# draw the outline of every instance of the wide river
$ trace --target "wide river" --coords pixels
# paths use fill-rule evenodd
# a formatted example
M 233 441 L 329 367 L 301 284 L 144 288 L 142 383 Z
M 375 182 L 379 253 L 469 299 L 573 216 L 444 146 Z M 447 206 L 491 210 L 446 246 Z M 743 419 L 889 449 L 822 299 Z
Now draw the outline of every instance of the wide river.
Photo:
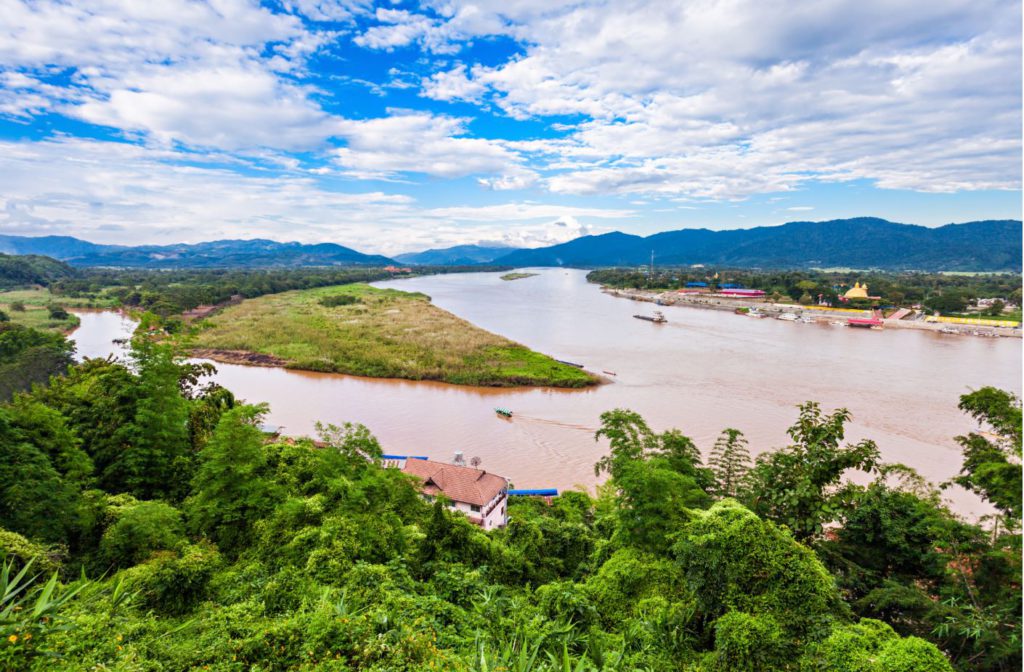
M 668 323 L 660 326 L 631 318 L 634 313 L 650 313 L 652 305 L 609 296 L 585 281 L 585 271 L 542 269 L 535 277 L 503 282 L 497 273 L 453 274 L 375 283 L 430 295 L 436 305 L 478 325 L 560 359 L 583 363 L 590 371 L 615 371 L 614 383 L 583 390 L 480 388 L 218 364 L 217 380 L 247 401 L 270 403 L 269 423 L 282 425 L 286 434 L 311 434 L 315 422 L 360 422 L 372 429 L 387 452 L 449 460 L 457 450 L 482 459 L 481 467 L 511 478 L 516 487 L 591 487 L 596 481 L 592 468 L 607 446 L 593 439 L 602 411 L 626 407 L 641 413 L 655 430 L 679 428 L 707 452 L 722 429 L 735 426 L 746 434 L 753 454 L 784 445 L 799 402 L 815 399 L 827 410 L 845 406 L 853 415 L 846 438 L 876 440 L 884 459 L 910 465 L 935 483 L 957 474 L 962 457 L 953 437 L 976 426 L 956 408 L 959 395 L 989 384 L 1021 394 L 1022 340 L 954 336 L 915 330 L 865 330 L 747 318 L 724 312 L 683 307 L 663 307 Z M 120 351 L 110 340 L 129 334 L 133 324 L 114 312 L 81 313 L 82 325 L 74 334 L 80 356 L 103 356 Z M 953 488 L 947 493 L 955 508 L 970 517 L 989 510 L 971 494 Z M 492 408 L 504 405 L 515 412 L 511 421 L 497 418 Z

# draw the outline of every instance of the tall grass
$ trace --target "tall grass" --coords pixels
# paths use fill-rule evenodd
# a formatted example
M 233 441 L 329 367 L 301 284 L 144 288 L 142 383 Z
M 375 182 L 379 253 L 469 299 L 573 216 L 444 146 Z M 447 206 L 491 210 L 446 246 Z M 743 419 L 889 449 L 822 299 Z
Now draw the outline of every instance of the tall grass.
M 591 375 L 479 328 L 431 304 L 428 296 L 355 284 L 282 293 L 260 297 L 228 308 L 203 323 L 193 345 L 198 348 L 254 352 L 282 358 L 290 368 L 373 376 L 491 386 L 546 385 L 564 387 L 582 387 L 596 382 Z M 358 302 L 347 305 L 322 305 L 339 302 L 341 296 L 351 296 Z

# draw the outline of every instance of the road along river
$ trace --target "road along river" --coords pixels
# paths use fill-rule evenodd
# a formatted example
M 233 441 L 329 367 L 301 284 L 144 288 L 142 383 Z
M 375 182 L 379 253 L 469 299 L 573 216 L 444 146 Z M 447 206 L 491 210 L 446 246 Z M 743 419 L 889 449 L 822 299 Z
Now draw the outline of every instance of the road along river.
M 217 380 L 246 400 L 271 404 L 270 423 L 284 426 L 286 434 L 311 434 L 315 422 L 360 422 L 370 427 L 387 451 L 447 460 L 457 451 L 482 458 L 482 467 L 511 478 L 517 487 L 590 487 L 596 482 L 592 466 L 607 448 L 593 439 L 601 412 L 620 407 L 638 410 L 656 430 L 678 427 L 707 452 L 722 429 L 735 426 L 746 434 L 753 454 L 786 444 L 786 428 L 796 419 L 796 403 L 816 399 L 827 410 L 846 406 L 854 416 L 846 438 L 876 440 L 885 460 L 909 464 L 935 483 L 957 474 L 962 458 L 953 437 L 971 430 L 975 423 L 956 409 L 959 395 L 989 384 L 1021 394 L 1021 340 L 960 337 L 914 330 L 865 330 L 747 318 L 724 312 L 681 307 L 663 307 L 668 323 L 660 325 L 632 318 L 656 307 L 606 295 L 586 281 L 583 270 L 542 269 L 533 277 L 503 282 L 497 273 L 445 274 L 375 284 L 430 295 L 436 305 L 485 328 L 560 359 L 581 363 L 594 372 L 610 371 L 612 383 L 585 390 L 480 388 L 218 364 Z M 113 312 L 81 313 L 82 325 L 73 335 L 81 356 L 104 356 L 119 350 L 111 341 L 129 334 L 132 323 Z M 971 517 L 989 510 L 968 492 L 949 490 L 954 508 Z M 515 414 L 507 420 L 495 416 L 494 406 L 508 406 Z

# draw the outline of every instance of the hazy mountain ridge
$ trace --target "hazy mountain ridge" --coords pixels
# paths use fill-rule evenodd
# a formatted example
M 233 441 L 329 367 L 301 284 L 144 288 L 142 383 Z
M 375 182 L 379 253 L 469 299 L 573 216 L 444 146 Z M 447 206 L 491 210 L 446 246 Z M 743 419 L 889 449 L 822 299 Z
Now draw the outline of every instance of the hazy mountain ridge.
M 446 248 L 429 249 L 421 252 L 405 253 L 396 256 L 393 258 L 401 263 L 423 265 L 463 265 L 486 264 L 521 249 L 505 246 L 459 245 Z
M 99 245 L 71 237 L 59 236 L 33 237 L 0 236 L 0 252 L 45 255 L 78 266 L 100 266 L 146 268 L 317 266 L 346 265 L 384 265 L 394 263 L 391 259 L 378 255 L 368 255 L 334 243 L 304 244 L 293 242 L 282 243 L 263 239 L 241 240 L 221 240 L 191 244 L 155 245 L 137 246 Z
M 777 226 L 730 230 L 686 229 L 662 232 L 645 237 L 618 232 L 583 237 L 545 248 L 527 249 L 463 245 L 395 256 L 399 263 L 417 265 L 450 265 L 496 264 L 511 266 L 636 266 L 648 264 L 653 250 L 656 264 L 669 265 L 707 264 L 741 267 L 789 268 L 828 267 L 874 268 L 884 270 L 961 271 L 1021 271 L 1022 223 L 1018 220 L 983 220 L 931 228 L 866 217 L 817 222 L 797 221 Z M 45 255 L 76 266 L 101 266 L 147 268 L 183 268 L 366 265 L 386 265 L 396 262 L 386 256 L 368 255 L 334 243 L 306 244 L 265 240 L 221 240 L 192 244 L 131 246 L 101 245 L 66 236 L 25 237 L 0 235 L 0 253 Z
M 663 232 L 646 237 L 634 236 L 617 232 L 581 238 L 551 247 L 517 251 L 494 261 L 501 264 L 519 266 L 573 266 L 643 265 L 649 263 L 653 250 L 656 264 L 702 264 L 771 267 L 847 267 L 898 270 L 1021 271 L 1022 222 L 1018 220 L 989 220 L 947 225 L 935 228 L 896 223 L 876 218 L 854 218 L 821 222 L 791 222 L 780 226 L 718 231 L 691 229 Z

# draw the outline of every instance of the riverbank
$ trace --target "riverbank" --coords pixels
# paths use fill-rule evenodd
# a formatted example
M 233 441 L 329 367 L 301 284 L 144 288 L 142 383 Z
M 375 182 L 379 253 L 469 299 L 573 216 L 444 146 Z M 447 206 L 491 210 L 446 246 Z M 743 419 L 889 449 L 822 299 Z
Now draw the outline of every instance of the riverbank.
M 598 384 L 595 376 L 479 328 L 431 304 L 428 295 L 354 284 L 267 295 L 229 306 L 200 322 L 191 344 L 194 354 L 220 361 L 384 378 L 437 381 L 456 384 L 500 387 L 537 386 L 576 388 Z
M 871 311 L 772 302 L 761 300 L 722 297 L 696 293 L 688 294 L 670 290 L 664 292 L 634 289 L 619 289 L 602 286 L 601 291 L 611 296 L 668 306 L 679 306 L 733 312 L 754 309 L 768 317 L 777 317 L 784 314 L 791 314 L 806 318 L 814 322 L 832 323 L 836 322 L 844 324 L 851 318 L 872 318 Z M 904 319 L 882 318 L 883 328 L 923 330 L 953 335 L 1022 338 L 1021 327 L 998 327 L 931 320 L 919 315 L 917 319 Z

